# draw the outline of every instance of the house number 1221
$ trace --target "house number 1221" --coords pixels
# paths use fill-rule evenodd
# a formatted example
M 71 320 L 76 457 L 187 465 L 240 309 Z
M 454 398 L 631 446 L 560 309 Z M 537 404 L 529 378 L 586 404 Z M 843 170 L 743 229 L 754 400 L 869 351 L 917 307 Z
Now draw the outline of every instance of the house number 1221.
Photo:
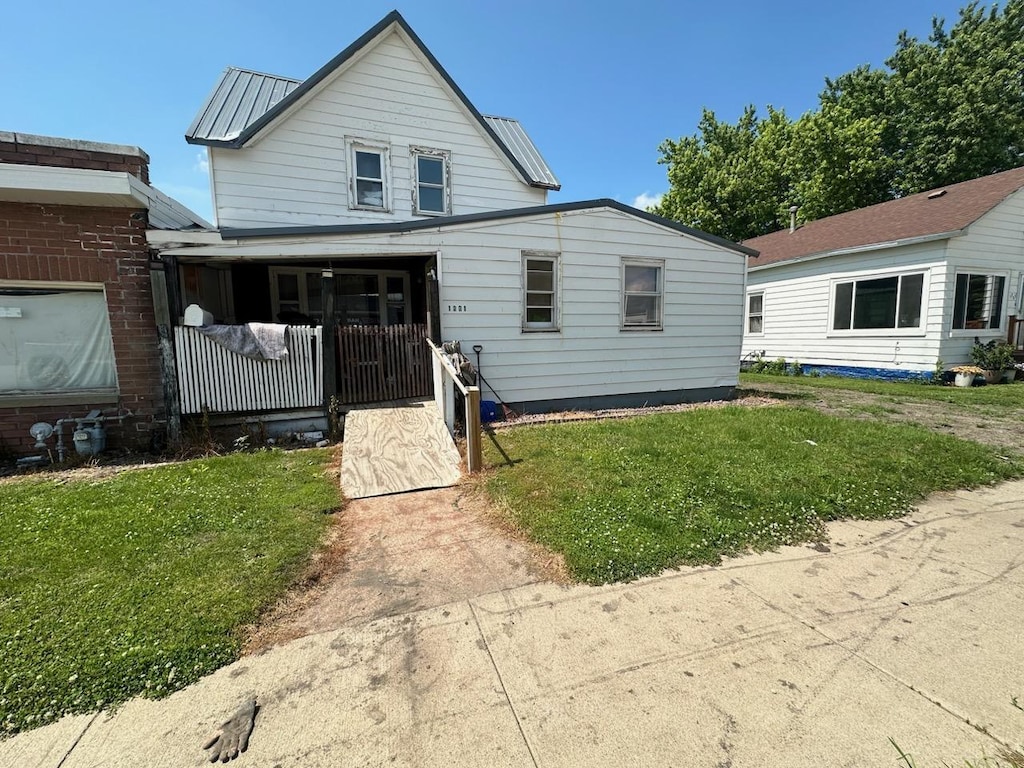
M 448 304 L 447 307 L 447 311 L 452 312 L 464 312 L 468 311 L 467 305 L 457 304 Z

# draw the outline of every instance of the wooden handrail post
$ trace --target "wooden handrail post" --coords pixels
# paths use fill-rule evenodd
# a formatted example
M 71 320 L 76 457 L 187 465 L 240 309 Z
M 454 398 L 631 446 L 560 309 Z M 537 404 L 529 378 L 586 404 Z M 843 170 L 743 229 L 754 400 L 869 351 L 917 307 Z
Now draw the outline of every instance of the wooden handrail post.
M 479 387 L 467 387 L 467 393 L 465 398 L 466 410 L 466 416 L 465 420 L 467 445 L 467 460 L 468 468 L 471 473 L 480 471 L 483 465 L 482 454 L 481 424 L 480 401 L 481 396 Z
M 323 358 L 323 389 L 324 407 L 330 408 L 332 398 L 337 395 L 337 383 L 336 368 L 337 364 L 336 343 L 336 335 L 334 283 L 333 271 L 329 269 L 322 270 L 321 289 L 322 329 L 323 329 L 321 354 Z

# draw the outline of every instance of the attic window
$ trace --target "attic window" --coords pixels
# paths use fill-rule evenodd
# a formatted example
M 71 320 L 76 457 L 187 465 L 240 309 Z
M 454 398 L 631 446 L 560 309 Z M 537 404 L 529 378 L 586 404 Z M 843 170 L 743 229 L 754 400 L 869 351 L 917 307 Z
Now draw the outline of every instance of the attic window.
M 355 209 L 386 211 L 390 209 L 388 184 L 389 168 L 388 150 L 386 146 L 352 141 L 349 152 L 351 201 L 349 207 Z
M 412 153 L 414 166 L 415 180 L 413 191 L 413 205 L 416 213 L 426 215 L 444 215 L 450 213 L 451 207 L 450 200 L 451 196 L 449 178 L 450 153 L 440 150 L 414 149 Z

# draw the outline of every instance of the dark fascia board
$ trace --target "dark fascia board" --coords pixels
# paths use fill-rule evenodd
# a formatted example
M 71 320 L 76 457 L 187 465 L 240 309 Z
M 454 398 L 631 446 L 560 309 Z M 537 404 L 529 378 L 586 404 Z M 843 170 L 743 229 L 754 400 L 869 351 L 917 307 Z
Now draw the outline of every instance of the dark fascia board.
M 480 127 L 503 153 L 528 185 L 545 189 L 560 190 L 560 185 L 533 181 L 530 175 L 487 123 L 475 107 L 397 10 L 393 10 L 380 21 L 302 83 L 286 97 L 248 126 L 236 138 L 229 140 L 216 140 L 185 137 L 188 143 L 237 149 L 242 147 L 264 128 L 288 110 L 304 96 L 393 24 L 397 24 L 411 40 L 470 112 Z
M 601 208 L 608 208 L 676 231 L 746 256 L 757 256 L 760 252 L 751 248 L 686 226 L 677 222 L 632 207 L 612 199 L 597 199 L 584 201 L 571 202 L 433 218 L 421 220 L 373 223 L 253 228 L 223 228 L 219 231 L 224 240 L 240 240 L 257 238 L 292 237 L 339 234 L 396 233 L 445 228 L 468 223 L 506 220 L 548 214 L 562 213 Z

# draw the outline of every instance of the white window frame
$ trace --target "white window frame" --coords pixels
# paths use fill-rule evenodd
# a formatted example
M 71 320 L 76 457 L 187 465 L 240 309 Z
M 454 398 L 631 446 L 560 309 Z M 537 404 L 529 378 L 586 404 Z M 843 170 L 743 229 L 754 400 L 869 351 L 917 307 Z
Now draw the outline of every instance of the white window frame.
M 1005 318 L 1007 314 L 1007 303 L 1009 299 L 1010 287 L 1009 274 L 1005 271 L 966 267 L 954 269 L 952 273 L 951 290 L 949 294 L 950 317 L 949 330 L 950 337 L 1003 337 L 1006 333 Z M 956 307 L 956 288 L 958 279 L 960 275 L 983 276 L 987 278 L 1003 278 L 1003 293 L 1001 305 L 995 314 L 999 319 L 999 328 L 954 328 Z
M 418 215 L 431 216 L 441 216 L 450 215 L 452 209 L 451 194 L 451 151 L 420 147 L 411 147 L 412 179 L 412 203 L 414 213 Z M 419 157 L 438 160 L 442 162 L 442 183 L 440 187 L 436 184 L 419 181 Z M 441 188 L 443 197 L 443 210 L 437 211 L 422 209 L 420 205 L 420 185 L 434 188 Z
M 764 336 L 764 300 L 765 292 L 762 290 L 752 292 L 747 295 L 746 319 L 745 330 L 746 335 L 751 336 Z M 759 317 L 761 321 L 761 330 L 756 332 L 750 330 L 750 320 L 754 317 Z M 756 297 L 760 297 L 761 301 L 761 307 L 759 312 L 754 313 L 751 308 L 751 300 Z
M 666 263 L 664 259 L 655 259 L 635 257 L 623 257 L 620 264 L 620 331 L 661 331 L 664 327 Z M 658 318 L 657 323 L 629 323 L 626 312 L 627 300 L 628 296 L 656 296 L 658 300 Z M 658 290 L 654 292 L 627 292 L 625 275 L 627 266 L 654 267 L 659 269 Z
M 561 282 L 560 253 L 547 251 L 523 251 L 521 255 L 522 261 L 521 277 L 522 281 L 522 332 L 558 332 L 560 328 L 560 312 Z M 548 322 L 528 321 L 528 295 L 537 291 L 528 291 L 528 265 L 529 261 L 544 261 L 552 264 L 552 281 L 551 302 L 552 320 Z
M 391 175 L 390 144 L 383 142 L 347 137 L 346 141 L 347 159 L 349 171 L 349 209 L 354 210 L 381 212 L 391 212 Z M 365 178 L 366 180 L 379 181 L 382 185 L 382 206 L 377 206 L 358 203 L 357 188 L 357 182 L 364 177 L 357 176 L 357 167 L 356 156 L 357 152 L 378 154 L 381 159 L 381 171 L 382 177 L 378 179 Z
M 376 270 L 361 268 L 333 267 L 334 276 L 345 274 L 376 275 L 378 280 L 378 297 L 382 297 L 378 309 L 382 326 L 389 325 L 386 311 L 387 277 L 401 277 L 403 281 L 403 294 L 405 298 L 405 310 L 407 318 L 411 318 L 412 306 L 412 299 L 410 291 L 410 273 L 397 270 Z M 303 289 L 308 274 L 312 273 L 321 276 L 325 268 L 319 267 L 270 267 L 271 297 L 272 317 L 276 319 L 280 311 L 280 302 L 278 276 L 282 274 L 297 275 L 299 287 L 298 303 L 302 314 L 309 315 L 308 295 Z M 412 321 L 407 319 L 406 324 Z M 322 325 L 323 318 L 319 320 Z
M 862 273 L 833 277 L 829 282 L 829 297 L 826 321 L 826 337 L 916 337 L 925 336 L 927 330 L 930 269 L 907 269 Z M 841 284 L 853 283 L 891 278 L 900 278 L 915 275 L 923 275 L 921 294 L 920 325 L 913 327 L 900 328 L 848 329 L 835 329 L 836 289 Z M 897 284 L 896 310 L 898 323 L 899 304 L 902 290 L 902 279 Z M 854 287 L 851 309 L 851 324 L 856 311 L 856 287 Z

